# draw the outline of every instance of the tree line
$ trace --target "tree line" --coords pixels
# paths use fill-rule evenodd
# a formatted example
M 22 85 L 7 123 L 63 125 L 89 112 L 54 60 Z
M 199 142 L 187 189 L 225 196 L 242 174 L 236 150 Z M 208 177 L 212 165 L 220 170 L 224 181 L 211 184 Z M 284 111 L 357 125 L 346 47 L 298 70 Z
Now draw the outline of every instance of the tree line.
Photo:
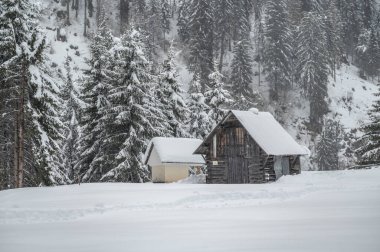
M 46 39 L 38 25 L 39 12 L 34 4 L 27 0 L 3 0 L 0 5 L 0 188 L 106 181 L 141 182 L 149 180 L 149 171 L 141 161 L 148 142 L 153 136 L 164 136 L 204 138 L 225 113 L 225 109 L 274 108 L 279 121 L 294 91 L 301 93 L 310 103 L 309 130 L 319 137 L 316 160 L 320 167 L 333 167 L 340 144 L 334 141 L 341 128 L 325 118 L 329 111 L 327 87 L 329 78 L 335 78 L 336 71 L 343 62 L 358 65 L 361 77 L 374 79 L 379 75 L 380 57 L 379 13 L 374 0 L 244 0 L 240 1 L 224 0 L 207 1 L 203 0 L 119 0 L 119 31 L 110 30 L 103 1 L 84 0 L 84 34 L 90 39 L 90 55 L 86 62 L 88 66 L 80 79 L 74 80 L 72 76 L 71 58 L 67 57 L 62 72 L 48 59 Z M 175 57 L 177 50 L 182 51 L 192 78 L 188 90 L 182 90 L 183 84 L 179 82 Z M 374 111 L 371 138 L 362 140 L 364 153 L 373 153 L 379 143 L 377 139 L 378 107 Z M 67 12 L 63 25 L 70 26 L 73 11 L 78 16 L 80 0 L 66 0 L 61 2 Z M 178 40 L 173 42 L 167 37 L 173 25 L 178 27 Z M 270 99 L 265 99 L 256 86 L 268 85 Z M 157 56 L 162 51 L 166 53 L 165 60 L 160 63 Z M 89 29 L 90 19 L 95 21 L 97 29 Z

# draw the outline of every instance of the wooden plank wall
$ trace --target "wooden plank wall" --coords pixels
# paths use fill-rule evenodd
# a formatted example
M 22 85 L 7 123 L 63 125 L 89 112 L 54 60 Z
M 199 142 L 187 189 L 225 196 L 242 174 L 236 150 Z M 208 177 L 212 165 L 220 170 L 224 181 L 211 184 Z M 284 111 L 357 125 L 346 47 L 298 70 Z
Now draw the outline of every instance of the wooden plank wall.
M 213 141 L 211 140 L 208 146 L 208 150 L 206 154 L 207 173 L 207 183 L 215 184 L 224 183 L 264 183 L 277 180 L 274 170 L 274 155 L 268 156 L 252 138 L 249 134 L 236 119 L 231 118 L 214 132 L 217 138 L 217 144 L 216 148 L 217 154 L 215 158 L 213 154 Z M 290 156 L 290 174 L 300 174 L 300 162 L 298 156 Z

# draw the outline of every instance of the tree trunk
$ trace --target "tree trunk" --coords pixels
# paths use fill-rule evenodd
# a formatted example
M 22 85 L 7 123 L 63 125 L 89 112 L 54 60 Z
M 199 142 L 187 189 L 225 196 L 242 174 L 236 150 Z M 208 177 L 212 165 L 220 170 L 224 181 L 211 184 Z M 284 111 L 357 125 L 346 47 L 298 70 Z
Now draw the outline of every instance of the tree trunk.
M 66 12 L 67 17 L 66 20 L 66 24 L 67 26 L 70 25 L 70 0 L 67 0 L 66 5 L 66 10 L 67 14 Z
M 14 137 L 14 187 L 17 188 L 19 183 L 18 182 L 18 146 L 19 142 L 18 137 L 18 119 L 19 111 L 17 107 L 16 108 L 15 124 Z
M 221 41 L 221 50 L 220 55 L 219 66 L 219 70 L 220 74 L 222 72 L 223 64 L 223 59 L 225 47 L 224 45 L 225 39 L 225 31 L 222 32 Z
M 130 0 L 120 0 L 120 34 L 122 34 L 127 30 L 129 23 L 129 4 Z
M 79 3 L 79 0 L 74 0 L 75 2 L 76 17 L 77 19 L 78 17 Z
M 87 30 L 87 0 L 84 0 L 85 5 L 84 6 L 84 32 L 83 34 L 86 38 Z
M 17 180 L 18 182 L 17 187 L 19 188 L 23 187 L 23 183 L 24 161 L 24 118 L 25 114 L 24 107 L 25 98 L 24 100 L 25 94 L 25 90 L 27 83 L 27 76 L 25 63 L 23 63 L 22 70 L 22 77 L 20 94 L 19 99 L 19 106 L 18 127 L 18 159 Z

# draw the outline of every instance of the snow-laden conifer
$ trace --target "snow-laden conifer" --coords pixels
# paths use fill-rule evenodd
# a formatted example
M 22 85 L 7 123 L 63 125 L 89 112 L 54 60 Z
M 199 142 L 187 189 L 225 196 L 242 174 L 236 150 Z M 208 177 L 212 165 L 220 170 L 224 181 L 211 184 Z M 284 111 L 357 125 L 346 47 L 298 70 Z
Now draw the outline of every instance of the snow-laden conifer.
M 329 73 L 329 55 L 326 44 L 326 28 L 325 28 L 322 16 L 316 12 L 309 12 L 304 15 L 301 23 L 298 40 L 300 45 L 297 56 L 298 60 L 297 75 L 299 78 L 299 82 L 306 96 L 310 101 L 310 126 L 313 131 L 317 132 L 321 132 L 323 123 L 323 117 L 328 112 L 327 95 L 327 85 Z
M 216 63 L 214 66 L 214 71 L 209 75 L 210 83 L 204 95 L 206 104 L 209 106 L 209 117 L 213 124 L 215 125 L 219 123 L 225 115 L 233 101 L 230 93 L 226 88 L 224 81 L 224 77 L 219 71 Z
M 81 120 L 81 136 L 80 159 L 77 165 L 80 172 L 82 182 L 92 182 L 99 181 L 104 172 L 103 168 L 107 162 L 105 155 L 108 150 L 105 146 L 107 121 L 103 119 L 104 114 L 110 104 L 108 98 L 110 87 L 110 82 L 109 71 L 113 68 L 112 55 L 110 49 L 114 43 L 114 39 L 110 31 L 105 24 L 105 18 L 100 23 L 98 30 L 94 35 L 90 47 L 90 56 L 87 61 L 88 69 L 84 71 L 83 83 L 82 98 L 85 103 Z
M 75 168 L 79 160 L 79 153 L 80 133 L 79 120 L 77 120 L 81 118 L 81 106 L 82 102 L 80 101 L 78 89 L 74 84 L 72 77 L 70 62 L 70 58 L 66 56 L 65 65 L 66 77 L 64 83 L 61 93 L 61 99 L 63 100 L 62 115 L 62 120 L 64 125 L 63 134 L 63 144 L 62 149 L 63 163 L 67 177 L 72 181 L 78 180 L 78 172 Z
M 151 64 L 147 59 L 145 55 L 146 49 L 139 31 L 132 27 L 118 42 L 112 50 L 115 58 L 115 67 L 112 74 L 112 87 L 109 94 L 110 106 L 107 112 L 107 118 L 110 124 L 108 130 L 107 140 L 109 143 L 108 148 L 111 153 L 110 158 L 114 159 L 114 165 L 101 177 L 101 181 L 143 182 L 149 180 L 147 167 L 142 163 L 142 157 L 148 143 L 152 137 L 157 136 L 164 135 L 166 129 L 162 121 L 164 116 L 161 110 L 155 106 L 156 104 L 153 90 L 154 86 L 152 82 L 154 80 L 150 70 Z
M 187 117 L 189 113 L 186 102 L 183 96 L 184 92 L 178 80 L 178 74 L 176 69 L 175 60 L 174 49 L 172 44 L 168 53 L 168 58 L 164 61 L 159 77 L 159 84 L 157 93 L 159 93 L 158 97 L 160 101 L 162 107 L 162 111 L 169 125 L 170 136 L 179 137 L 185 137 L 189 135 L 187 131 L 186 124 Z
M 61 131 L 62 125 L 58 117 L 58 108 L 60 104 L 58 97 L 59 87 L 57 74 L 51 67 L 45 53 L 46 45 L 42 30 L 37 24 L 39 12 L 35 5 L 29 1 L 21 0 L 17 1 L 5 0 L 0 2 L 0 84 L 0 92 L 4 99 L 0 99 L 0 107 L 10 121 L 6 126 L 10 129 L 4 133 L 10 147 L 8 155 L 12 157 L 12 163 L 14 171 L 14 181 L 11 186 L 16 187 L 57 184 L 66 183 L 66 178 L 59 158 Z
M 199 80 L 199 76 L 196 75 L 190 84 L 189 90 L 189 94 L 188 105 L 190 111 L 189 120 L 188 125 L 189 123 L 189 131 L 191 135 L 195 138 L 203 139 L 211 130 L 212 125 L 212 121 L 209 117 L 208 112 L 210 109 L 208 105 L 206 104 L 204 94 L 203 96 L 201 85 Z
M 339 153 L 342 148 L 343 129 L 341 125 L 338 121 L 332 119 L 326 118 L 323 125 L 323 129 L 318 139 L 316 146 L 316 153 L 314 160 L 319 170 L 325 171 L 326 170 L 335 170 L 339 168 Z

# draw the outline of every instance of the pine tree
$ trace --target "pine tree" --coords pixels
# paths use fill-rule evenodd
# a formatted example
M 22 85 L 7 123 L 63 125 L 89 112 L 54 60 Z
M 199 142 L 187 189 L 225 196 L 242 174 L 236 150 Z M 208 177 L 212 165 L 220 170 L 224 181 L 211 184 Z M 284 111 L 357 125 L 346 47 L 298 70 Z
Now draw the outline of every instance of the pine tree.
M 233 16 L 234 12 L 233 7 L 233 0 L 220 0 L 215 2 L 214 12 L 215 22 L 215 40 L 217 41 L 220 52 L 219 55 L 219 71 L 222 71 L 224 60 L 225 50 L 229 42 L 232 38 Z
M 354 58 L 355 54 L 355 50 L 357 45 L 358 39 L 363 27 L 363 21 L 362 16 L 360 12 L 360 0 L 337 0 L 337 6 L 340 13 L 340 16 L 342 20 L 343 28 L 343 40 L 347 54 Z
M 210 80 L 210 86 L 205 93 L 205 101 L 207 105 L 208 105 L 210 109 L 208 115 L 214 126 L 220 122 L 225 115 L 229 106 L 233 102 L 231 96 L 228 90 L 225 88 L 224 77 L 219 71 L 216 63 L 215 62 L 214 72 L 210 74 L 209 78 Z
M 213 27 L 213 11 L 210 2 L 206 0 L 191 0 L 189 8 L 190 12 L 188 24 L 189 34 L 189 38 L 188 42 L 190 54 L 189 57 L 189 70 L 198 75 L 203 93 L 209 80 L 208 79 L 209 74 L 213 71 L 213 46 L 214 42 Z
M 104 18 L 100 23 L 98 30 L 94 36 L 90 45 L 90 57 L 87 62 L 89 69 L 84 71 L 83 87 L 82 94 L 82 99 L 86 105 L 83 110 L 82 119 L 80 120 L 82 133 L 81 138 L 80 155 L 80 159 L 75 169 L 80 170 L 81 181 L 86 182 L 95 182 L 99 181 L 103 174 L 103 168 L 108 160 L 104 159 L 106 148 L 102 147 L 105 143 L 106 133 L 106 121 L 101 120 L 106 109 L 109 105 L 108 97 L 110 88 L 110 83 L 108 69 L 112 68 L 112 55 L 110 50 L 114 43 L 114 39 L 110 31 L 105 24 Z
M 329 64 L 332 75 L 336 80 L 336 70 L 340 65 L 340 61 L 342 54 L 343 50 L 342 46 L 343 42 L 342 39 L 343 35 L 342 30 L 342 24 L 341 19 L 338 12 L 335 1 L 329 1 L 331 2 L 327 5 L 325 21 L 326 32 L 327 48 L 329 55 Z
M 211 130 L 212 122 L 208 115 L 209 108 L 205 101 L 205 97 L 204 97 L 199 79 L 201 79 L 196 75 L 190 85 L 189 91 L 189 95 L 188 106 L 190 111 L 189 120 L 188 125 L 189 123 L 189 131 L 192 136 L 199 139 L 203 139 Z
M 341 145 L 343 131 L 342 127 L 339 122 L 332 119 L 325 119 L 322 132 L 316 145 L 316 154 L 315 161 L 318 166 L 318 170 L 323 170 L 321 171 L 330 170 L 337 170 L 339 167 L 339 153 L 342 148 L 342 143 Z
M 178 74 L 175 67 L 174 56 L 174 49 L 172 45 L 169 50 L 168 57 L 164 62 L 162 68 L 159 78 L 159 86 L 157 90 L 159 93 L 157 96 L 159 97 L 161 104 L 161 109 L 165 117 L 169 124 L 170 130 L 170 136 L 179 137 L 187 137 L 188 133 L 186 127 L 186 121 L 188 113 L 189 112 L 184 98 L 183 97 L 184 92 L 181 87 L 182 86 L 178 81 Z
M 160 10 L 161 10 L 160 20 L 161 28 L 163 35 L 163 43 L 162 41 L 164 51 L 166 51 L 166 40 L 165 42 L 166 36 L 166 32 L 167 34 L 170 30 L 170 22 L 171 12 L 170 5 L 168 1 L 169 0 L 161 0 Z
M 264 63 L 264 70 L 267 74 L 267 79 L 270 83 L 270 99 L 276 101 L 281 97 L 281 93 L 286 93 L 290 86 L 291 80 L 290 68 L 291 64 L 291 58 L 290 39 L 291 33 L 289 27 L 289 19 L 285 3 L 283 0 L 279 0 L 277 1 L 269 1 L 266 6 L 266 15 L 267 17 L 264 34 L 265 38 L 263 55 Z
M 252 107 L 262 106 L 262 98 L 258 92 L 254 92 L 251 86 L 252 82 L 252 65 L 253 63 L 250 54 L 250 43 L 248 38 L 242 38 L 242 40 L 236 43 L 233 51 L 234 55 L 231 65 L 231 69 L 230 86 L 231 92 L 234 102 L 233 107 L 237 109 L 247 110 Z
M 10 131 L 6 132 L 5 140 L 11 148 L 7 148 L 9 159 L 8 167 L 13 166 L 14 173 L 13 180 L 11 187 L 16 187 L 57 184 L 66 182 L 66 178 L 62 171 L 61 161 L 58 154 L 60 149 L 61 123 L 58 119 L 58 111 L 59 101 L 57 97 L 59 88 L 52 70 L 45 55 L 45 39 L 42 35 L 37 24 L 38 11 L 35 5 L 25 0 L 16 1 L 6 0 L 0 2 L 0 33 L 0 46 L 2 50 L 0 59 L 1 85 L 1 93 L 11 99 L 1 100 L 0 109 L 6 109 L 6 120 L 11 119 L 5 125 Z
M 190 5 L 190 1 L 186 0 L 179 0 L 178 7 L 179 5 L 178 12 L 177 24 L 178 30 L 178 34 L 180 41 L 186 43 L 190 39 L 189 28 Z
M 357 49 L 359 62 L 361 69 L 369 76 L 373 78 L 379 74 L 380 66 L 380 37 L 373 27 L 371 29 L 363 33 L 359 36 L 359 40 Z
M 109 93 L 110 105 L 105 116 L 110 123 L 107 137 L 108 147 L 112 153 L 108 156 L 115 160 L 113 166 L 101 177 L 101 181 L 143 182 L 148 180 L 148 171 L 141 159 L 148 143 L 152 137 L 157 136 L 164 135 L 165 129 L 162 123 L 164 116 L 160 110 L 155 107 L 155 99 L 152 87 L 152 77 L 150 73 L 151 64 L 146 58 L 144 54 L 146 49 L 140 34 L 137 30 L 131 28 L 121 39 L 114 49 L 116 60 L 116 66 L 112 74 L 112 88 Z
M 299 82 L 306 96 L 310 101 L 310 127 L 315 132 L 322 132 L 323 117 L 328 111 L 327 96 L 327 85 L 329 72 L 328 63 L 328 52 L 326 48 L 326 36 L 324 24 L 320 15 L 315 12 L 310 12 L 305 14 L 304 18 L 302 20 L 298 39 L 300 44 L 301 45 L 297 56 L 299 64 L 297 69 L 297 75 L 299 78 Z
M 356 151 L 360 158 L 359 162 L 363 164 L 380 164 L 380 99 L 378 98 L 373 105 L 371 110 L 369 111 L 370 121 L 368 124 L 362 126 L 361 130 L 363 133 L 363 135 L 358 142 L 360 146 Z M 376 93 L 376 97 L 380 97 L 380 92 Z
M 74 181 L 78 179 L 78 171 L 75 171 L 75 167 L 79 160 L 79 147 L 80 131 L 78 118 L 81 118 L 81 108 L 80 106 L 81 102 L 79 98 L 79 94 L 77 89 L 74 85 L 72 78 L 70 62 L 70 58 L 66 57 L 65 65 L 66 75 L 65 83 L 62 92 L 61 90 L 61 95 L 63 102 L 63 109 L 62 114 L 64 127 L 63 150 L 63 163 L 65 168 L 65 172 L 70 180 Z

